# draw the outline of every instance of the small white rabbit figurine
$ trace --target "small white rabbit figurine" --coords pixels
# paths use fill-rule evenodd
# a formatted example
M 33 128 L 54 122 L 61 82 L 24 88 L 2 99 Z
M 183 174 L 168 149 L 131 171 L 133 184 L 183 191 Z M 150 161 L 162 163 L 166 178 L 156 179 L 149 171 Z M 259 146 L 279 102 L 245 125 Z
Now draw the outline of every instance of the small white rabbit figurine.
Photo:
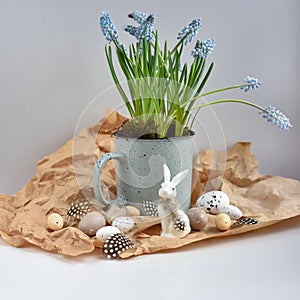
M 158 214 L 160 218 L 162 229 L 161 236 L 173 238 L 182 238 L 186 236 L 191 230 L 189 219 L 188 217 L 178 206 L 175 199 L 177 194 L 176 186 L 184 179 L 188 172 L 188 170 L 184 170 L 179 173 L 171 180 L 171 175 L 168 167 L 165 163 L 163 166 L 164 180 L 159 191 L 159 196 L 160 200 L 158 206 Z

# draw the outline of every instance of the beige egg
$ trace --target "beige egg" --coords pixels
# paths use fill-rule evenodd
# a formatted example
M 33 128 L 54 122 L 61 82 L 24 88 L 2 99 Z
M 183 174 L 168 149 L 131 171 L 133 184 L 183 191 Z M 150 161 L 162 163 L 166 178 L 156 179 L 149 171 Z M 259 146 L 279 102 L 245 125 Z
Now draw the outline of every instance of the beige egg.
M 201 230 L 207 225 L 208 221 L 208 217 L 206 213 L 203 209 L 197 207 L 193 207 L 188 210 L 187 213 L 186 213 L 189 219 L 192 230 L 200 231 Z
M 87 214 L 83 216 L 83 217 L 79 223 L 78 228 L 80 230 L 89 236 L 95 236 L 96 232 L 101 228 L 105 226 L 106 222 L 104 216 L 100 213 L 96 211 L 88 213 Z
M 140 216 L 140 212 L 139 209 L 133 206 L 128 206 L 130 205 L 126 206 L 126 216 L 130 217 L 139 216 Z
M 47 218 L 47 226 L 52 230 L 58 230 L 62 228 L 63 228 L 64 222 L 62 216 L 57 213 L 51 213 Z
M 218 229 L 222 231 L 225 231 L 229 229 L 231 225 L 231 220 L 229 216 L 227 214 L 221 213 L 222 214 L 218 214 L 215 219 L 215 224 Z

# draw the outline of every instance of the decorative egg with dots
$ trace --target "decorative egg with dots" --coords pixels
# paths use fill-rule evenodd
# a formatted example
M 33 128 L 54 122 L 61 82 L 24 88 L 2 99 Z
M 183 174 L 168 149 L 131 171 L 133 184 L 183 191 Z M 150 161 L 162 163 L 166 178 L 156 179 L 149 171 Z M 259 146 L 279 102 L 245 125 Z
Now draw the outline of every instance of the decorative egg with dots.
M 229 206 L 221 207 L 219 210 L 220 213 L 224 213 L 230 216 L 231 219 L 237 220 L 241 218 L 242 217 L 242 213 L 240 209 L 238 207 L 231 205 L 227 205 Z
M 112 226 L 118 227 L 117 228 L 123 233 L 125 233 L 129 231 L 133 228 L 134 224 L 134 220 L 128 217 L 118 217 L 113 221 Z
M 230 203 L 230 201 L 228 197 L 224 192 L 220 191 L 212 191 L 206 193 L 199 197 L 196 203 L 196 205 L 200 208 L 204 209 L 207 213 L 217 214 L 219 213 L 219 209 L 222 207 L 228 206 Z
M 54 230 L 58 230 L 62 228 L 63 228 L 64 222 L 62 216 L 57 213 L 51 213 L 47 218 L 47 225 L 50 229 L 56 231 Z
M 80 230 L 89 236 L 95 236 L 95 235 L 98 230 L 106 225 L 106 222 L 104 216 L 100 213 L 96 211 L 88 213 L 87 214 L 83 216 L 83 217 L 79 223 L 78 228 Z
M 117 227 L 113 226 L 105 226 L 101 228 L 96 232 L 96 238 L 101 241 L 104 242 L 112 235 L 118 233 L 120 233 L 120 231 Z
M 242 213 L 240 209 L 236 206 L 230 205 L 230 201 L 229 198 L 224 192 L 220 191 L 211 191 L 200 196 L 196 202 L 197 207 L 204 209 L 207 213 L 214 214 L 225 213 L 229 215 L 232 219 L 238 219 L 242 217 Z

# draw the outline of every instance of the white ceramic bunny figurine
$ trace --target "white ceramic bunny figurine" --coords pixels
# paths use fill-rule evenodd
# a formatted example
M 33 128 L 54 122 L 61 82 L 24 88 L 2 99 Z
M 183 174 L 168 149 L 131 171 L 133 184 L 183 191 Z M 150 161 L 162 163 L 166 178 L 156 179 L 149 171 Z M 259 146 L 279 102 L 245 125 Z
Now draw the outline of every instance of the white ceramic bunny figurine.
M 159 190 L 159 196 L 160 200 L 158 206 L 158 214 L 160 218 L 162 229 L 161 236 L 169 237 L 174 238 L 182 238 L 186 236 L 191 230 L 189 219 L 188 217 L 178 206 L 175 199 L 177 194 L 176 186 L 184 179 L 188 172 L 188 170 L 184 170 L 179 173 L 171 180 L 171 174 L 168 167 L 165 163 L 163 166 L 164 177 L 164 181 L 161 185 L 161 187 Z

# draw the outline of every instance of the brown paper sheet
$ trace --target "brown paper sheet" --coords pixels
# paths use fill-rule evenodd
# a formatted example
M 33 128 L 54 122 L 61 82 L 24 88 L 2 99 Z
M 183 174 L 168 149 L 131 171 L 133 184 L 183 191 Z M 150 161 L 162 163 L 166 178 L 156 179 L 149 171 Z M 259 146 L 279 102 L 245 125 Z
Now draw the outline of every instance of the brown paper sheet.
M 94 162 L 102 154 L 113 150 L 114 143 L 111 134 L 121 125 L 125 118 L 117 113 L 107 111 L 106 116 L 95 126 L 82 130 L 71 140 L 55 152 L 43 158 L 37 165 L 37 173 L 20 191 L 13 195 L 0 195 L 0 234 L 3 239 L 13 246 L 20 247 L 34 245 L 48 251 L 55 252 L 65 255 L 75 256 L 91 252 L 97 247 L 104 246 L 93 238 L 87 236 L 75 227 L 78 223 L 65 219 L 65 225 L 63 229 L 56 231 L 49 230 L 46 225 L 47 214 L 55 211 L 65 217 L 70 203 L 77 199 L 88 198 L 97 209 L 101 210 L 101 206 L 93 197 L 91 181 Z M 160 230 L 159 218 L 150 217 L 139 217 L 135 219 L 136 224 L 129 236 L 134 241 L 136 248 L 121 254 L 122 258 L 165 250 L 177 248 L 206 239 L 239 234 L 263 227 L 300 215 L 300 181 L 276 176 L 261 175 L 258 171 L 258 162 L 250 150 L 251 143 L 238 142 L 230 149 L 223 152 L 207 150 L 199 154 L 194 165 L 192 203 L 194 204 L 201 193 L 214 189 L 220 189 L 229 195 L 231 202 L 242 210 L 244 216 L 254 217 L 260 222 L 255 225 L 246 225 L 233 228 L 225 232 L 218 231 L 214 225 L 214 216 L 209 216 L 209 224 L 200 232 L 193 232 L 183 239 L 172 239 L 159 236 Z M 112 197 L 116 193 L 115 180 L 115 174 L 113 162 L 109 162 L 105 169 L 102 177 L 104 190 L 107 197 Z

